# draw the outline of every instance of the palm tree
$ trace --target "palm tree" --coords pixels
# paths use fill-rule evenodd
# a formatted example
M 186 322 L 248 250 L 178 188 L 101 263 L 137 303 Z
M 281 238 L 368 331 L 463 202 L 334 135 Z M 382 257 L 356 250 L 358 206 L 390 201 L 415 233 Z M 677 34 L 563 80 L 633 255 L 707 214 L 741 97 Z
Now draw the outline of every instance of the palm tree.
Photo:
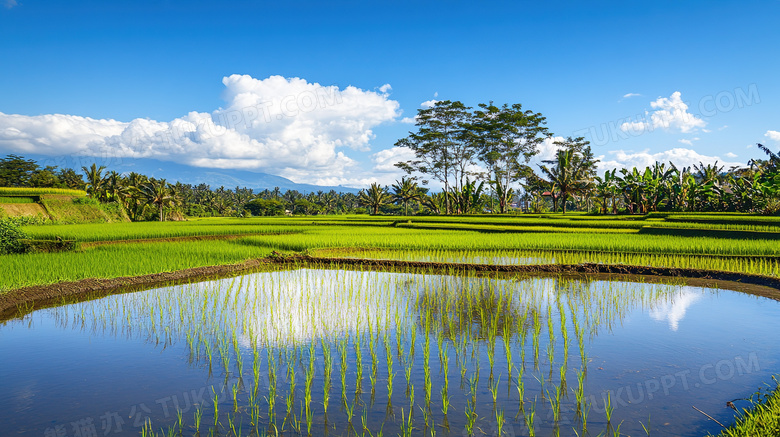
M 104 178 L 104 188 L 105 200 L 110 201 L 121 202 L 128 192 L 128 188 L 125 186 L 119 173 L 112 171 Z
M 377 183 L 372 183 L 370 187 L 366 190 L 361 190 L 359 194 L 359 203 L 364 206 L 370 207 L 372 210 L 374 215 L 379 214 L 379 207 L 389 202 L 389 194 L 386 188 L 382 187 Z
M 420 201 L 420 191 L 419 187 L 415 181 L 406 177 L 402 177 L 401 181 L 396 181 L 396 183 L 392 185 L 393 193 L 392 195 L 394 200 L 403 204 L 404 208 L 404 215 L 408 217 L 408 203 L 411 201 Z
M 571 149 L 567 149 L 557 151 L 555 160 L 543 161 L 548 164 L 555 164 L 553 168 L 549 168 L 545 165 L 539 167 L 542 172 L 549 180 L 552 185 L 552 191 L 557 191 L 562 199 L 563 207 L 563 213 L 566 214 L 566 202 L 567 198 L 581 190 L 586 184 L 586 173 L 588 169 L 583 159 L 578 156 L 575 150 Z M 553 207 L 557 210 L 557 204 Z
M 87 179 L 86 190 L 90 197 L 100 200 L 103 194 L 103 189 L 105 182 L 102 172 L 107 167 L 103 166 L 98 167 L 94 162 L 89 168 L 82 166 L 82 170 L 83 170 Z
M 159 211 L 159 221 L 163 221 L 163 208 L 172 204 L 173 198 L 171 191 L 166 180 L 164 179 L 150 179 L 148 183 L 144 184 L 141 188 L 141 192 L 146 200 L 146 204 L 157 207 Z

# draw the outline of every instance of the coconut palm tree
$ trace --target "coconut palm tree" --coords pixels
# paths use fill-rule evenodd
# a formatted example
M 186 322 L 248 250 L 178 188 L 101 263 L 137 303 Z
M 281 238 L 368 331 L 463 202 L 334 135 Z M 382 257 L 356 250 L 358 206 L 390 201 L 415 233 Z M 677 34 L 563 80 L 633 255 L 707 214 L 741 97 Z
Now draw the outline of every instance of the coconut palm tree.
M 408 203 L 411 201 L 419 201 L 421 198 L 421 193 L 418 184 L 413 180 L 406 177 L 402 177 L 401 181 L 396 181 L 396 183 L 392 185 L 393 192 L 392 196 L 395 201 L 403 204 L 404 208 L 404 215 L 408 216 Z
M 372 183 L 370 187 L 366 190 L 361 190 L 359 194 L 359 203 L 363 206 L 370 207 L 374 215 L 379 214 L 379 208 L 390 200 L 390 196 L 386 188 L 382 187 L 377 183 Z
M 173 198 L 169 185 L 165 179 L 152 179 L 141 187 L 141 192 L 145 199 L 147 204 L 158 208 L 159 214 L 159 221 L 163 221 L 163 208 L 172 204 Z
M 105 179 L 102 173 L 106 167 L 102 166 L 98 167 L 94 162 L 89 168 L 82 166 L 82 170 L 84 171 L 87 181 L 86 188 L 87 193 L 94 199 L 101 200 L 103 196 L 103 191 L 105 183 Z

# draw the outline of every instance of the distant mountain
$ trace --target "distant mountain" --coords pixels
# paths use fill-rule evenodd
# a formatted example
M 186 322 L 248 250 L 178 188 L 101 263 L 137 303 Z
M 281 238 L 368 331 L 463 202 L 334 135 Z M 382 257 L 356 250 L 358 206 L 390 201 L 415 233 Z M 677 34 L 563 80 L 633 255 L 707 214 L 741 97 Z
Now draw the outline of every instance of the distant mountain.
M 265 189 L 272 190 L 277 186 L 281 191 L 294 190 L 304 193 L 333 190 L 344 193 L 358 193 L 360 189 L 340 186 L 323 186 L 307 184 L 299 184 L 285 178 L 271 174 L 240 170 L 208 168 L 193 167 L 178 163 L 148 159 L 134 159 L 130 158 L 110 159 L 65 156 L 61 157 L 54 157 L 35 155 L 24 155 L 25 158 L 36 160 L 40 166 L 53 165 L 60 167 L 70 167 L 80 172 L 82 166 L 89 166 L 95 162 L 99 165 L 105 165 L 109 171 L 113 170 L 122 173 L 136 172 L 159 179 L 163 178 L 172 183 L 179 182 L 192 185 L 207 184 L 213 189 L 222 186 L 229 189 L 240 187 L 252 188 L 257 192 Z

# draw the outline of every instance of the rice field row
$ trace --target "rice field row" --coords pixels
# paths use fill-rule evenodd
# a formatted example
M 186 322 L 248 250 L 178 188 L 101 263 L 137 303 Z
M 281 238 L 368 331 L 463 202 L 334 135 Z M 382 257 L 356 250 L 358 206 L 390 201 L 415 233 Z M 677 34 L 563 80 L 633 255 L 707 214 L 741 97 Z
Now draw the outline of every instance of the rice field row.
M 265 257 L 270 254 L 271 250 L 238 243 L 231 240 L 210 240 L 206 241 L 169 242 L 163 244 L 145 244 L 139 243 L 101 246 L 82 251 L 55 253 L 36 253 L 0 256 L 2 264 L 2 275 L 0 275 L 0 293 L 24 286 L 52 284 L 65 281 L 73 281 L 89 278 L 112 278 L 174 271 L 197 267 L 239 263 L 249 259 Z
M 26 196 L 34 196 L 50 194 L 53 195 L 63 195 L 84 197 L 88 194 L 84 191 L 80 190 L 53 188 L 38 188 L 16 187 L 0 187 L 0 196 L 9 196 L 13 195 Z
M 260 234 L 280 234 L 300 232 L 309 228 L 301 222 L 300 226 L 293 223 L 275 224 L 271 221 L 228 219 L 224 221 L 212 220 L 203 220 L 180 222 L 136 222 L 56 225 L 34 226 L 27 226 L 22 229 L 32 238 L 50 240 L 60 238 L 82 242 L 111 241 L 145 239 L 161 239 L 182 237 Z
M 348 248 L 336 248 L 315 250 L 311 251 L 311 255 L 321 257 L 371 259 L 414 261 L 441 263 L 508 265 L 580 264 L 587 263 L 617 264 L 669 268 L 713 270 L 773 276 L 780 276 L 780 258 L 764 257 L 754 257 L 692 256 L 669 254 L 648 254 L 558 251 L 513 251 L 509 250 L 489 251 L 436 250 L 420 250 L 416 251 L 371 249 L 359 250 Z
M 755 255 L 780 256 L 780 245 L 771 240 L 752 240 L 664 235 L 573 233 L 481 233 L 457 230 L 418 230 L 388 227 L 379 227 L 367 229 L 343 227 L 319 226 L 304 231 L 298 234 L 251 237 L 241 240 L 265 247 L 294 251 L 303 251 L 309 249 L 343 247 L 396 249 L 401 250 L 539 250 L 562 251 L 598 251 L 645 254 L 705 255 Z

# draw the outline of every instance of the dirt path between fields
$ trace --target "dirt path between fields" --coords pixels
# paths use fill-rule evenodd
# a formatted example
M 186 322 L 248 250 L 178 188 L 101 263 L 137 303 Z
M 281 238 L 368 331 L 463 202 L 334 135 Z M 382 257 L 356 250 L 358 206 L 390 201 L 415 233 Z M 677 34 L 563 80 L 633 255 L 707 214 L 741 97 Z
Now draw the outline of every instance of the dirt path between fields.
M 780 278 L 749 274 L 705 270 L 587 263 L 572 265 L 551 264 L 543 265 L 498 265 L 451 263 L 437 263 L 410 261 L 312 257 L 303 255 L 287 256 L 276 254 L 266 258 L 254 259 L 237 264 L 201 267 L 139 276 L 104 279 L 95 278 L 19 288 L 0 295 L 0 321 L 18 317 L 38 309 L 58 305 L 80 299 L 93 299 L 112 294 L 131 292 L 161 286 L 227 277 L 256 271 L 306 267 L 337 267 L 387 271 L 406 271 L 436 273 L 473 272 L 478 274 L 495 273 L 518 274 L 524 276 L 532 275 L 613 278 L 651 282 L 662 282 L 672 278 L 682 279 L 688 285 L 734 290 L 780 300 Z

